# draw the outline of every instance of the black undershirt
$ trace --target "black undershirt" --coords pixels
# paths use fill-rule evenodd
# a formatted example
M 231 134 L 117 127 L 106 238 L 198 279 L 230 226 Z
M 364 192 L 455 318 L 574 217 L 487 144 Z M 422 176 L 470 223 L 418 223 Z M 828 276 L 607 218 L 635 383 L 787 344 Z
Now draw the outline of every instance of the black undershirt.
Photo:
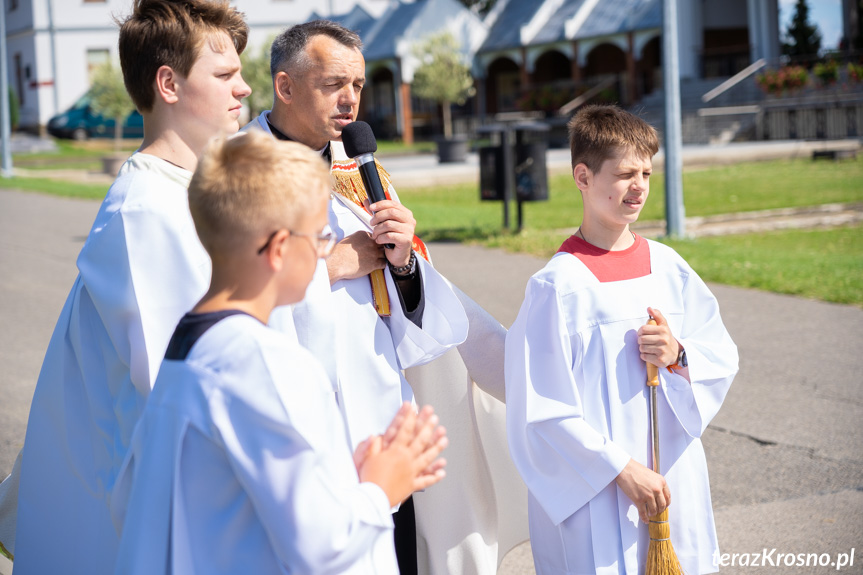
M 165 356 L 165 360 L 174 360 L 185 361 L 193 346 L 207 330 L 220 321 L 228 317 L 239 314 L 250 315 L 245 312 L 234 309 L 203 313 L 186 313 L 178 324 L 169 343 Z

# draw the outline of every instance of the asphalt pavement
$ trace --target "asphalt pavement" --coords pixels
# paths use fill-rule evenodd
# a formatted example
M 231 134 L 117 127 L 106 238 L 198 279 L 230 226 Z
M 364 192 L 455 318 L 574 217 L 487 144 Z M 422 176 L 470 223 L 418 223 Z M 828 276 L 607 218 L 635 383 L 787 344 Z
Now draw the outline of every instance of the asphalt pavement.
M 722 573 L 863 573 L 863 364 L 863 309 L 719 285 L 710 285 L 719 300 L 726 325 L 739 348 L 741 368 L 722 409 L 704 435 L 720 546 L 724 555 Z M 7 475 L 23 442 L 30 401 L 49 337 L 76 274 L 75 261 L 100 203 L 0 190 L 0 365 L 0 477 Z M 436 267 L 508 327 L 517 315 L 527 278 L 545 264 L 542 259 L 460 244 L 432 244 L 431 249 Z M 517 547 L 504 561 L 499 573 L 509 575 L 533 573 L 529 544 Z M 387 163 L 397 185 L 402 177 L 423 178 L 421 174 Z M 810 566 L 787 566 L 788 554 L 793 554 L 791 562 L 809 561 Z M 811 566 L 813 561 L 827 562 L 822 566 Z

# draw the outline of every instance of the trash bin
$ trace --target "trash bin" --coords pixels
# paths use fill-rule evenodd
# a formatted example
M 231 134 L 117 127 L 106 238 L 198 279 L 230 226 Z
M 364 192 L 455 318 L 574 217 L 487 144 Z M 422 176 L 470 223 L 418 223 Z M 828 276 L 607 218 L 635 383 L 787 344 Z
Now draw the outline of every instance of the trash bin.
M 506 196 L 505 159 L 503 143 L 505 139 L 506 127 L 500 124 L 491 124 L 477 129 L 478 136 L 488 135 L 491 145 L 479 147 L 480 187 L 480 199 L 486 201 L 497 201 L 504 200 Z
M 526 122 L 517 124 L 512 127 L 515 133 L 515 182 L 516 198 L 518 202 L 533 201 L 548 201 L 547 157 L 549 125 L 538 122 Z

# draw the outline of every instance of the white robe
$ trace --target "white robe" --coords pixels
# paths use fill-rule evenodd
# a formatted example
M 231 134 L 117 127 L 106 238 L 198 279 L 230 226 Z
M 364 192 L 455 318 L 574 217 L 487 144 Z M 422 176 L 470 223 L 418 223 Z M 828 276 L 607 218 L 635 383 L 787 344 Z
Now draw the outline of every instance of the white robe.
M 217 575 L 221 573 L 398 574 L 387 495 L 376 484 L 359 482 L 330 384 L 317 361 L 290 339 L 246 315 L 235 315 L 217 322 L 196 341 L 185 361 L 166 360 L 135 433 L 129 455 L 118 478 L 111 510 L 122 533 L 116 573 L 148 575 L 162 573 Z
M 716 571 L 713 560 L 717 547 L 705 457 L 700 437 L 718 411 L 738 368 L 737 351 L 721 320 L 717 302 L 701 279 L 672 249 L 650 240 L 651 274 L 640 278 L 601 284 L 576 256 L 559 252 L 527 285 L 524 304 L 506 339 L 507 430 L 512 457 L 528 487 L 530 535 L 538 574 L 643 574 L 648 543 L 647 526 L 640 522 L 634 505 L 613 481 L 631 458 L 651 468 L 648 399 L 645 363 L 639 359 L 636 331 L 648 321 L 646 307 L 660 309 L 687 354 L 692 385 L 679 375 L 661 369 L 658 401 L 661 473 L 668 483 L 673 501 L 669 509 L 672 543 L 685 572 L 691 575 Z
M 413 393 L 401 370 L 426 363 L 466 340 L 468 321 L 462 305 L 449 283 L 425 260 L 418 257 L 417 261 L 422 281 L 425 305 L 420 328 L 406 317 L 398 300 L 398 292 L 388 268 L 384 270 L 390 301 L 391 317 L 381 318 L 376 311 L 368 277 L 338 281 L 330 287 L 322 260 L 306 293 L 306 301 L 294 307 L 275 310 L 270 319 L 271 326 L 281 330 L 295 331 L 300 343 L 315 354 L 333 377 L 340 407 L 344 415 L 351 444 L 353 448 L 371 435 L 383 433 L 403 401 L 412 401 Z M 369 224 L 338 199 L 334 198 L 329 201 L 329 224 L 338 241 L 358 231 L 371 231 Z M 331 153 L 335 159 L 347 159 L 341 142 L 331 142 Z M 248 125 L 271 133 L 264 113 Z M 391 186 L 388 193 L 398 202 L 396 191 Z
M 286 333 L 296 333 L 298 340 L 322 362 L 337 392 L 352 384 L 357 388 L 341 405 L 348 422 L 354 421 L 351 444 L 386 424 L 400 401 L 416 394 L 417 402 L 432 405 L 449 431 L 450 445 L 444 453 L 448 463 L 447 479 L 414 497 L 417 519 L 418 568 L 429 575 L 482 575 L 494 573 L 507 551 L 527 538 L 526 488 L 511 463 L 506 445 L 503 379 L 503 344 L 506 330 L 476 303 L 453 286 L 431 293 L 428 283 L 425 287 L 426 307 L 422 329 L 431 328 L 428 303 L 447 314 L 444 319 L 460 324 L 464 312 L 455 309 L 449 295 L 454 291 L 467 313 L 469 328 L 468 340 L 427 363 L 427 359 L 447 349 L 428 338 L 404 317 L 390 275 L 386 270 L 392 316 L 384 321 L 374 313 L 368 277 L 338 283 L 331 295 L 326 265 L 322 259 L 303 302 L 289 308 L 276 308 L 270 318 L 270 325 Z M 330 206 L 330 225 L 343 236 L 357 230 L 369 230 L 364 218 L 334 198 Z M 409 388 L 400 371 L 414 361 L 396 352 L 415 340 L 417 352 L 427 348 L 419 363 L 406 371 Z M 440 276 L 426 261 L 420 261 L 424 281 L 434 280 L 433 286 L 440 286 Z M 257 128 L 271 134 L 265 110 L 242 130 Z M 337 159 L 346 159 L 341 143 L 332 141 L 331 150 Z M 395 349 L 393 337 L 403 331 L 405 339 L 400 347 Z M 378 381 L 366 377 L 365 364 L 369 364 Z M 360 404 L 345 403 L 363 393 L 367 394 Z M 352 351 L 343 357 L 339 352 L 342 346 L 350 345 Z M 435 303 L 443 295 L 450 304 Z M 393 186 L 389 188 L 391 197 L 398 198 Z M 385 394 L 385 402 L 377 396 L 381 389 Z M 398 332 L 387 331 L 394 325 Z
M 126 162 L 103 202 L 77 263 L 80 272 L 63 308 L 45 356 L 32 403 L 23 451 L 18 509 L 15 572 L 20 575 L 68 572 L 72 564 L 77 572 L 95 574 L 113 571 L 117 540 L 108 509 L 111 489 L 169 340 L 179 319 L 205 294 L 211 272 L 210 261 L 196 235 L 186 196 L 191 173 L 152 156 L 136 153 Z

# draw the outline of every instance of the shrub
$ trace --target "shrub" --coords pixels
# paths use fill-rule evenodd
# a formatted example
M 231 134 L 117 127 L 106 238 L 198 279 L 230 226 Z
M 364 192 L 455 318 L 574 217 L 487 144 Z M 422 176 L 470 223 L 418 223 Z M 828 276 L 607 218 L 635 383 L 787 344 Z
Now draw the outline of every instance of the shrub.
M 825 62 L 820 62 L 815 65 L 813 69 L 813 73 L 820 81 L 824 85 L 830 85 L 834 84 L 838 81 L 839 71 L 839 66 L 836 60 L 831 59 Z
M 801 66 L 793 65 L 791 66 L 785 66 L 776 70 L 768 70 L 757 76 L 756 80 L 762 89 L 769 94 L 776 95 L 780 95 L 787 91 L 790 93 L 805 86 L 809 78 L 809 74 L 805 68 Z

